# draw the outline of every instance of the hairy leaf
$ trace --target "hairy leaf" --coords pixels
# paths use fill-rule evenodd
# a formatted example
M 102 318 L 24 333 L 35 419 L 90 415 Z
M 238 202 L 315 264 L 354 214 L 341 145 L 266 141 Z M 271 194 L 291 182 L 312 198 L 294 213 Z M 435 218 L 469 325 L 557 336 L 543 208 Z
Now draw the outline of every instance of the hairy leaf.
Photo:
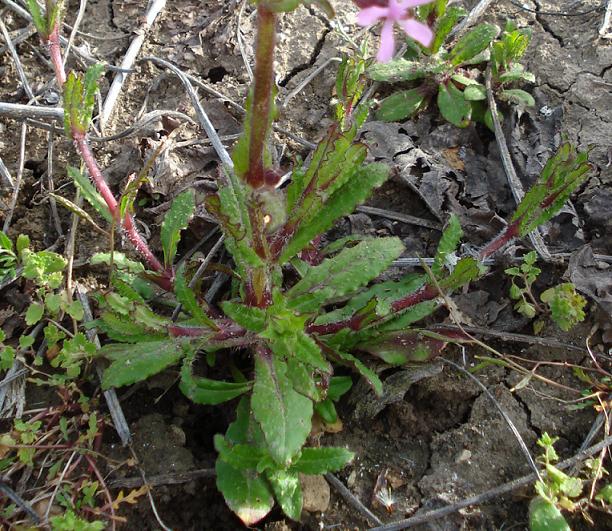
M 247 306 L 234 301 L 223 301 L 220 305 L 225 314 L 241 326 L 242 326 L 248 330 L 258 333 L 263 331 L 266 325 L 266 312 L 260 308 Z
M 284 513 L 292 519 L 298 521 L 301 515 L 303 501 L 301 488 L 297 472 L 290 470 L 267 470 L 266 476 L 271 486 L 276 498 Z
M 451 5 L 446 9 L 444 13 L 436 22 L 434 42 L 431 47 L 433 54 L 437 52 L 445 41 L 447 37 L 460 18 L 466 16 L 467 12 L 464 8 L 456 5 Z
M 486 49 L 487 49 L 491 42 L 496 38 L 500 31 L 498 26 L 491 24 L 484 23 L 476 26 L 472 29 L 458 41 L 448 54 L 447 59 L 453 65 L 458 65 L 473 58 Z
M 162 223 L 160 236 L 164 255 L 164 262 L 166 267 L 171 266 L 176 253 L 181 231 L 187 228 L 189 221 L 193 215 L 195 208 L 195 195 L 192 189 L 184 191 L 173 200 L 170 208 L 166 214 Z
M 353 460 L 356 454 L 344 448 L 334 447 L 320 447 L 318 448 L 304 448 L 298 460 L 292 465 L 292 469 L 305 474 L 314 475 L 323 474 L 340 470 Z
M 396 92 L 382 101 L 376 113 L 376 119 L 389 122 L 403 120 L 412 116 L 421 109 L 426 98 L 426 94 L 421 87 Z
M 326 259 L 319 265 L 308 270 L 305 275 L 288 293 L 289 307 L 303 313 L 317 311 L 323 305 L 335 298 L 342 297 L 356 291 L 371 280 L 375 278 L 388 268 L 392 261 L 399 257 L 404 250 L 404 246 L 399 238 L 378 238 L 363 241 L 351 248 L 346 248 L 333 258 Z
M 183 357 L 184 353 L 179 344 L 173 340 L 161 340 L 134 344 L 112 344 L 103 346 L 99 351 L 100 355 L 112 360 L 111 364 L 104 372 L 101 386 L 105 389 L 127 385 L 143 380 L 175 364 Z
M 342 362 L 352 367 L 363 376 L 373 389 L 377 396 L 382 396 L 383 385 L 380 379 L 374 371 L 373 371 L 357 358 L 351 354 L 340 351 L 335 351 L 335 354 L 340 358 Z
M 179 387 L 183 394 L 195 403 L 207 405 L 214 405 L 231 400 L 250 390 L 251 386 L 251 382 L 229 382 L 194 376 L 192 372 L 190 360 L 186 359 L 181 370 L 181 379 Z
M 505 89 L 499 93 L 499 98 L 513 103 L 531 107 L 535 106 L 535 100 L 532 95 L 520 89 Z
M 446 68 L 444 64 L 434 61 L 428 63 L 424 60 L 416 61 L 411 61 L 404 59 L 397 59 L 384 63 L 376 63 L 369 68 L 368 73 L 371 78 L 376 81 L 383 81 L 391 83 L 421 79 L 443 73 Z
M 302 447 L 310 433 L 313 408 L 311 401 L 294 390 L 286 374 L 287 368 L 286 363 L 267 352 L 257 352 L 255 360 L 255 381 L 251 402 L 252 413 L 263 430 L 269 453 L 276 462 L 284 466 L 288 466 L 293 457 Z
M 443 117 L 452 124 L 458 127 L 465 127 L 469 124 L 471 117 L 472 107 L 465 99 L 463 94 L 452 82 L 447 85 L 443 83 L 439 85 L 437 101 L 438 106 Z
M 447 260 L 449 256 L 455 252 L 463 235 L 463 232 L 458 218 L 454 213 L 450 216 L 447 227 L 444 230 L 435 255 L 434 262 L 431 268 L 436 277 L 440 277 L 444 271 L 444 267 L 448 264 Z
M 184 265 L 177 271 L 174 285 L 174 289 L 178 300 L 184 308 L 188 311 L 198 324 L 202 324 L 216 329 L 217 327 L 211 318 L 206 314 L 201 305 L 197 300 L 194 292 L 187 283 L 184 274 Z M 204 301 L 203 304 L 207 306 Z
M 529 525 L 531 531 L 572 531 L 559 509 L 551 502 L 537 495 L 531 502 L 529 506 Z

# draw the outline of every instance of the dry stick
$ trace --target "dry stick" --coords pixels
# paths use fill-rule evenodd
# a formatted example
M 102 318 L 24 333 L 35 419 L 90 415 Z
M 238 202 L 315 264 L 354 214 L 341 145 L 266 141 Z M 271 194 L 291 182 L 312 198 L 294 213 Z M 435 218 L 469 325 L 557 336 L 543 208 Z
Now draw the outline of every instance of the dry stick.
M 16 69 L 21 82 L 23 86 L 25 92 L 29 100 L 35 99 L 34 95 L 29 84 L 18 55 L 5 25 L 0 18 L 0 31 L 2 32 L 4 39 L 12 57 Z
M 142 477 L 133 477 L 117 479 L 108 483 L 109 488 L 137 488 L 145 484 L 152 486 L 170 485 L 186 483 L 197 479 L 208 478 L 214 478 L 216 474 L 214 467 L 205 469 L 199 469 L 185 472 L 181 472 L 151 476 L 147 477 L 144 481 Z
M 527 446 L 515 425 L 512 421 L 509 416 L 485 385 L 474 375 L 463 367 L 445 358 L 438 358 L 443 362 L 455 368 L 467 376 L 478 385 L 493 403 L 500 414 L 516 438 L 529 464 L 541 482 L 542 478 L 535 462 Z
M 326 473 L 325 477 L 330 484 L 334 487 L 347 503 L 355 509 L 371 523 L 373 522 L 377 525 L 382 526 L 383 522 L 362 503 L 359 499 L 355 497 L 345 485 L 331 473 Z
M 53 178 L 53 148 L 54 144 L 53 131 L 50 131 L 48 135 L 47 168 L 47 186 L 48 188 L 50 205 L 56 231 L 59 237 L 63 236 L 63 232 L 58 212 L 57 205 L 54 195 L 53 196 L 55 190 Z
M 169 117 L 182 120 L 191 124 L 197 124 L 187 115 L 178 111 L 164 110 L 155 110 L 144 115 L 135 123 L 124 130 L 116 134 L 108 136 L 99 136 L 89 135 L 88 139 L 93 142 L 104 142 L 118 140 L 132 136 L 142 131 L 149 124 L 158 120 L 163 117 Z
M 18 171 L 14 189 L 9 210 L 6 216 L 3 227 L 3 232 L 7 232 L 11 222 L 14 211 L 16 207 L 22 180 L 25 160 L 25 150 L 27 131 L 27 125 L 22 122 L 21 130 Z
M 608 0 L 602 24 L 598 32 L 601 38 L 612 39 L 612 30 L 609 31 L 608 28 L 610 25 L 612 17 L 612 0 Z
M 121 68 L 127 70 L 131 69 L 143 45 L 148 32 L 158 16 L 165 7 L 167 0 L 151 0 L 148 6 L 145 16 L 145 20 L 138 30 L 138 34 L 130 44 L 121 64 Z M 117 102 L 127 74 L 123 72 L 119 72 L 115 76 L 107 94 L 100 117 L 100 126 L 102 130 L 107 126 Z
M 25 41 L 37 32 L 36 28 L 31 24 L 26 27 L 22 28 L 22 29 L 15 32 L 11 35 L 11 39 L 14 45 L 20 44 L 20 43 Z M 0 48 L 0 55 L 4 54 L 7 51 L 8 47 L 4 46 Z
M 497 108 L 492 89 L 492 79 L 491 68 L 489 64 L 486 71 L 486 85 L 487 99 L 493 122 L 496 141 L 500 152 L 501 161 L 504 168 L 511 191 L 517 205 L 519 204 L 525 195 L 522 184 L 519 179 L 514 168 L 503 131 L 499 118 Z M 552 260 L 552 257 L 544 242 L 543 238 L 538 227 L 528 235 L 531 241 L 540 258 L 548 262 Z
M 236 36 L 239 47 L 240 52 L 250 81 L 252 82 L 254 78 L 253 72 L 251 67 L 244 47 L 244 43 L 242 38 L 241 27 L 241 22 L 243 13 L 248 0 L 243 0 L 241 7 L 239 11 L 237 22 L 237 27 Z
M 1 157 L 0 158 L 0 177 L 3 181 L 6 186 L 12 189 L 15 187 L 14 182 L 10 173 L 6 167 Z
M 38 514 L 34 510 L 30 504 L 24 500 L 10 487 L 2 480 L 0 478 L 0 491 L 8 498 L 25 512 L 36 525 L 40 525 L 41 520 Z
M 212 259 L 222 245 L 224 241 L 224 234 L 219 239 L 214 245 L 209 252 L 196 271 L 189 283 L 188 286 L 192 290 L 195 284 L 200 277 L 205 271 L 210 263 Z M 179 315 L 183 305 L 179 303 L 174 310 L 171 319 L 174 323 L 176 321 Z
M 358 206 L 355 211 L 403 222 L 436 230 L 441 231 L 442 227 L 439 223 L 427 220 L 410 215 L 373 207 L 365 206 Z
M 223 164 L 229 168 L 233 168 L 233 162 L 228 152 L 221 142 L 217 133 L 204 110 L 187 75 L 181 70 L 173 64 L 160 58 L 153 56 L 148 56 L 141 59 L 141 61 L 149 61 L 162 66 L 172 71 L 180 79 L 188 93 L 194 107 L 196 114 L 201 125 L 211 141 L 212 145 Z
M 54 107 L 49 107 L 35 106 L 12 103 L 0 102 L 0 116 L 5 116 L 17 120 L 22 120 L 30 118 L 43 120 L 46 119 L 51 119 L 59 121 L 63 121 L 64 108 Z
M 67 63 L 68 57 L 74 42 L 79 27 L 82 21 L 86 8 L 87 4 L 87 0 L 80 0 L 78 13 L 71 31 L 67 45 L 64 54 L 63 65 L 65 69 Z
M 481 0 L 472 10 L 464 20 L 459 24 L 454 27 L 450 34 L 451 38 L 452 37 L 458 38 L 480 18 L 492 2 L 494 0 Z
M 285 97 L 281 105 L 282 108 L 285 108 L 290 100 L 294 98 L 297 95 L 321 72 L 332 62 L 341 62 L 342 60 L 337 57 L 331 57 L 326 60 L 320 65 L 316 68 L 294 89 L 289 93 Z
M 451 505 L 379 527 L 370 529 L 369 531 L 398 531 L 434 521 L 456 512 L 464 508 L 474 505 L 478 505 L 497 497 L 513 491 L 523 486 L 534 482 L 538 479 L 536 474 L 532 473 L 475 496 L 470 497 Z M 574 456 L 555 465 L 558 468 L 562 470 L 568 468 L 605 449 L 612 445 L 612 436 L 608 436 L 601 442 L 581 452 L 579 452 Z
M 533 344 L 546 347 L 575 351 L 585 353 L 586 349 L 582 347 L 559 341 L 553 338 L 534 336 L 509 332 L 499 331 L 493 329 L 462 325 L 461 327 L 453 324 L 442 324 L 444 323 L 428 327 L 432 330 L 440 329 L 447 330 L 463 330 L 471 334 L 492 337 L 503 341 L 529 344 Z
M 71 219 L 71 224 L 65 246 L 65 251 L 64 255 L 67 260 L 66 275 L 66 289 L 71 297 L 73 293 L 72 276 L 74 261 L 74 254 L 76 235 L 80 218 L 76 213 L 73 213 Z M 77 188 L 74 203 L 78 208 L 82 207 L 83 199 L 81 196 L 79 188 Z
M 76 450 L 71 453 L 71 454 L 58 479 L 54 490 L 50 498 L 44 516 L 44 522 L 48 522 L 49 515 L 51 510 L 53 506 L 54 501 L 60 488 L 66 474 L 71 465 L 72 461 L 77 454 Z
M 104 396 L 110 412 L 115 428 L 123 446 L 127 446 L 131 440 L 130 431 L 114 388 L 104 391 Z M 84 321 L 89 322 L 93 321 L 93 317 L 87 294 L 87 292 L 84 287 L 77 283 L 76 288 L 77 296 L 83 307 L 84 313 Z M 98 351 L 101 347 L 95 328 L 91 328 L 87 332 L 88 339 L 95 344 Z M 98 360 L 96 364 L 96 371 L 101 380 L 104 368 L 102 367 L 101 360 Z

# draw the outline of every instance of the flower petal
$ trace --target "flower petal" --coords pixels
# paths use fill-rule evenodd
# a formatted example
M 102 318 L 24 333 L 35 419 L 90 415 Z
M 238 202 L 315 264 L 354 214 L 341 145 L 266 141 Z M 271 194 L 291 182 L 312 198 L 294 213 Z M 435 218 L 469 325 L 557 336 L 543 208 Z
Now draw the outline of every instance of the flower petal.
M 395 47 L 393 31 L 393 21 L 388 19 L 387 19 L 384 24 L 381 31 L 380 47 L 377 56 L 377 60 L 382 63 L 387 62 L 392 59 Z
M 388 8 L 384 7 L 375 6 L 371 6 L 360 11 L 357 16 L 357 23 L 362 26 L 368 26 L 375 23 L 380 19 L 386 17 L 388 12 Z
M 434 33 L 427 25 L 412 19 L 397 21 L 406 34 L 426 47 L 430 45 L 434 37 Z

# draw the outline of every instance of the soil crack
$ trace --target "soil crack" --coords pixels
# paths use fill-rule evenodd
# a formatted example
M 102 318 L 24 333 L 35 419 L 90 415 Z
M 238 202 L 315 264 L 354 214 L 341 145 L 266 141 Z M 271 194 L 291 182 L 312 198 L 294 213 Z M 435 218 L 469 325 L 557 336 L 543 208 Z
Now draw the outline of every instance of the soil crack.
M 317 41 L 315 46 L 308 62 L 296 66 L 279 82 L 279 86 L 284 87 L 288 84 L 291 79 L 301 72 L 310 68 L 313 67 L 317 59 L 321 52 L 325 42 L 327 36 L 330 32 L 332 28 L 328 28 L 324 30 L 322 37 Z

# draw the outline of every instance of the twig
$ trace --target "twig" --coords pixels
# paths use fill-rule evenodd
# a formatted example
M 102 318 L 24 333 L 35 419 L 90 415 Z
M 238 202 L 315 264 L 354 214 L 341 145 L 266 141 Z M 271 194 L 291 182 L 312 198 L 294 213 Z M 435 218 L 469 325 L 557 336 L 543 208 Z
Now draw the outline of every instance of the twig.
M 194 287 L 197 281 L 205 271 L 213 258 L 219 249 L 222 245 L 224 241 L 224 235 L 221 236 L 211 249 L 198 268 L 187 286 L 191 289 Z M 182 308 L 182 304 L 178 304 L 173 312 L 171 319 L 174 323 L 179 315 Z
M 454 504 L 431 511 L 389 524 L 375 528 L 372 528 L 368 531 L 398 531 L 437 520 L 469 506 L 481 504 L 487 501 L 502 495 L 513 491 L 523 486 L 534 482 L 538 479 L 536 474 L 532 473 L 480 494 L 463 500 Z M 581 452 L 579 452 L 574 456 L 555 465 L 559 469 L 566 469 L 607 448 L 612 444 L 612 436 L 608 436 L 601 442 Z
M 104 396 L 110 412 L 115 428 L 123 446 L 127 446 L 131 440 L 130 431 L 115 390 L 110 388 L 109 390 L 104 391 Z M 77 283 L 76 288 L 77 296 L 83 307 L 84 313 L 84 321 L 89 322 L 93 321 L 93 317 L 89 303 L 87 292 L 84 287 Z M 87 332 L 88 339 L 95 344 L 99 350 L 101 345 L 98 337 L 95 328 L 91 328 Z M 102 360 L 98 360 L 96 364 L 96 370 L 98 375 L 102 380 L 103 369 Z
M 537 345 L 551 348 L 555 348 L 585 353 L 586 349 L 582 347 L 559 341 L 553 338 L 542 337 L 495 330 L 490 328 L 486 328 L 462 325 L 461 327 L 453 324 L 443 324 L 433 325 L 428 329 L 434 330 L 438 329 L 451 330 L 463 330 L 471 334 L 492 337 L 503 341 Z
M 470 372 L 461 366 L 445 358 L 438 358 L 443 362 L 455 368 L 467 376 L 478 385 L 492 402 L 518 441 L 519 445 L 527 460 L 529 465 L 537 476 L 539 480 L 542 480 L 539 471 L 533 458 L 524 440 L 513 422 L 509 416 L 486 386 L 475 376 Z
M 51 510 L 53 506 L 54 501 L 60 488 L 66 474 L 71 465 L 72 461 L 77 454 L 76 450 L 71 453 L 71 454 L 59 477 L 56 482 L 56 485 L 50 497 L 44 516 L 44 521 L 48 521 L 49 515 Z
M 153 476 L 147 477 L 146 480 L 141 477 L 133 477 L 117 479 L 108 483 L 109 488 L 136 488 L 141 486 L 146 483 L 151 486 L 172 485 L 186 483 L 197 479 L 210 478 L 214 478 L 216 474 L 214 467 L 213 468 L 201 469 L 184 472 L 180 472 Z
M 67 261 L 66 272 L 66 289 L 71 297 L 73 293 L 72 277 L 74 262 L 74 254 L 76 235 L 80 218 L 74 211 L 71 217 L 71 222 L 65 247 L 65 251 L 64 254 Z M 77 207 L 81 208 L 83 203 L 83 199 L 81 196 L 79 187 L 77 188 L 74 203 Z
M 104 478 L 101 473 L 92 457 L 87 454 L 83 454 L 89 466 L 94 473 L 98 481 L 100 487 L 104 493 L 106 497 L 110 512 L 111 530 L 115 531 L 116 527 L 115 522 L 115 509 L 113 505 L 113 499 Z
M 236 36 L 242 58 L 250 80 L 252 82 L 254 77 L 252 69 L 249 62 L 249 59 L 246 53 L 242 36 L 241 29 L 241 22 L 245 7 L 247 3 L 247 0 L 243 0 L 239 12 L 237 21 L 237 25 Z
M 156 121 L 163 117 L 168 117 L 178 119 L 193 124 L 197 124 L 187 115 L 178 111 L 164 110 L 154 110 L 144 115 L 135 123 L 124 130 L 116 134 L 108 136 L 101 136 L 89 135 L 88 137 L 91 142 L 104 142 L 117 140 L 129 137 L 138 133 L 151 123 Z
M 22 180 L 25 161 L 25 150 L 27 131 L 27 125 L 22 123 L 21 128 L 21 132 L 19 154 L 19 159 L 17 175 L 9 210 L 4 221 L 3 232 L 7 232 L 9 227 L 17 204 L 18 196 L 20 191 Z
M 486 89 L 489 108 L 491 114 L 494 127 L 495 136 L 500 154 L 501 159 L 513 197 L 518 205 L 525 195 L 522 184 L 519 179 L 514 168 L 503 131 L 499 118 L 497 108 L 492 89 L 492 79 L 491 68 L 489 64 L 486 71 Z M 531 241 L 540 258 L 548 262 L 552 260 L 552 256 L 546 246 L 538 227 L 528 235 Z
M 441 231 L 442 227 L 439 223 L 423 219 L 415 216 L 369 206 L 357 206 L 356 211 L 389 219 L 436 230 Z
M 34 106 L 14 103 L 0 102 L 0 116 L 5 116 L 17 120 L 21 120 L 30 118 L 35 119 L 51 119 L 63 122 L 64 114 L 63 108 L 55 107 Z
M 286 107 L 290 100 L 300 93 L 310 82 L 332 62 L 341 62 L 341 59 L 337 57 L 331 57 L 326 60 L 309 74 L 299 85 L 286 95 L 280 107 Z
M 0 478 L 0 491 L 24 511 L 35 524 L 39 525 L 41 522 L 41 520 L 37 513 L 35 512 L 29 503 L 24 500 L 10 487 L 2 480 Z
M 331 473 L 326 473 L 325 476 L 326 480 L 335 488 L 345 501 L 360 513 L 366 520 L 379 526 L 383 525 L 382 521 L 373 513 L 356 497 L 355 497 L 345 485 Z
M 63 65 L 65 67 L 77 33 L 78 33 L 78 29 L 81 23 L 86 10 L 87 0 L 79 0 L 79 9 L 73 26 L 68 40 L 64 54 Z
M 24 71 L 20 60 L 16 50 L 11 39 L 8 31 L 3 21 L 0 18 L 0 31 L 1 31 L 14 63 L 19 77 L 29 101 L 35 99 L 34 95 L 32 91 Z
M 454 27 L 450 34 L 451 38 L 452 37 L 458 38 L 480 18 L 492 2 L 494 0 L 479 0 L 481 1 L 477 4 L 463 21 Z
M 612 16 L 612 0 L 608 0 L 602 24 L 598 32 L 601 38 L 612 39 L 612 30 L 608 30 L 611 22 Z
M 148 56 L 141 59 L 141 61 L 149 61 L 162 66 L 172 71 L 181 81 L 186 89 L 194 107 L 201 125 L 211 141 L 212 145 L 223 164 L 229 168 L 233 168 L 233 162 L 229 154 L 219 138 L 217 133 L 204 110 L 187 75 L 177 67 L 171 63 L 155 56 Z
M 3 181 L 5 185 L 12 189 L 15 187 L 14 182 L 10 173 L 6 167 L 1 157 L 0 158 L 0 177 Z
M 166 5 L 166 0 L 150 0 L 143 24 L 139 28 L 138 33 L 128 48 L 121 64 L 121 69 L 131 69 L 144 43 L 148 31 Z M 103 131 L 110 119 L 118 99 L 124 82 L 127 76 L 125 72 L 121 72 L 116 74 L 107 94 L 100 116 L 100 126 Z
M 12 32 L 11 39 L 14 45 L 20 44 L 20 43 L 25 41 L 35 34 L 37 29 L 31 24 L 15 32 Z M 8 47 L 4 46 L 0 48 L 0 55 L 2 55 L 7 51 Z
M 63 236 L 63 232 L 58 212 L 56 200 L 53 195 L 54 191 L 55 191 L 53 177 L 53 148 L 54 144 L 53 131 L 50 131 L 48 135 L 47 168 L 47 184 L 48 188 L 50 205 L 56 231 L 59 237 Z

